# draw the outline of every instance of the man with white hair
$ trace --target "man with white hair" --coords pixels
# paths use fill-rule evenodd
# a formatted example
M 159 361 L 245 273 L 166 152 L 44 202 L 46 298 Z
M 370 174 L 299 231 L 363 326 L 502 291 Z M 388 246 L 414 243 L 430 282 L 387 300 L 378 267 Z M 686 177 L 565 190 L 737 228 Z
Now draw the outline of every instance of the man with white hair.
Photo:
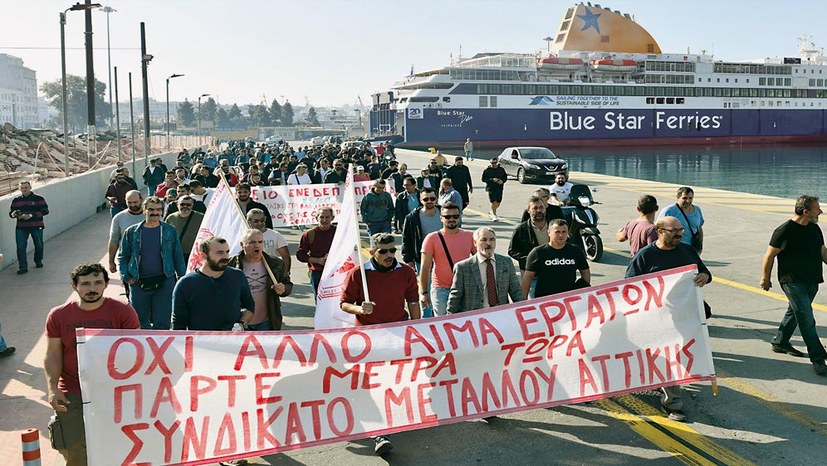
M 458 262 L 454 268 L 454 276 L 448 300 L 447 310 L 449 314 L 487 308 L 509 303 L 509 296 L 512 302 L 522 301 L 524 297 L 512 260 L 506 256 L 495 254 L 496 244 L 496 236 L 494 231 L 487 227 L 482 227 L 474 231 L 473 236 L 476 246 L 477 252 L 469 258 Z
M 258 331 L 281 330 L 283 320 L 280 297 L 288 296 L 292 291 L 293 285 L 290 279 L 289 271 L 279 256 L 270 256 L 264 252 L 264 238 L 262 232 L 256 229 L 248 229 L 241 241 L 242 252 L 230 259 L 229 266 L 238 268 L 244 272 L 250 287 L 251 292 L 255 302 L 254 313 L 248 324 L 250 330 Z

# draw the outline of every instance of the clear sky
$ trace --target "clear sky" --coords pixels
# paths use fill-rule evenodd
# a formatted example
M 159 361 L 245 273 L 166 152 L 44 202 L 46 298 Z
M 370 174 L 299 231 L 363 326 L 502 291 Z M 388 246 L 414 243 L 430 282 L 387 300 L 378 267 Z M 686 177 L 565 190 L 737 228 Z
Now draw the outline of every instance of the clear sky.
M 371 95 L 407 75 L 412 65 L 417 71 L 448 65 L 450 54 L 467 56 L 486 51 L 532 52 L 546 48 L 542 38 L 554 34 L 567 7 L 575 2 L 546 0 L 113 0 L 97 0 L 118 10 L 110 15 L 112 64 L 119 67 L 121 101 L 127 92 L 126 72 L 133 72 L 133 92 L 140 96 L 140 21 L 146 22 L 147 51 L 155 57 L 149 66 L 150 97 L 165 100 L 165 77 L 177 72 L 187 76 L 170 81 L 170 100 L 194 99 L 207 92 L 223 103 L 259 103 L 265 95 L 268 103 L 274 98 L 302 105 L 306 98 L 315 106 L 353 104 L 359 95 L 367 106 Z M 747 60 L 798 55 L 798 36 L 809 34 L 819 47 L 827 47 L 827 0 L 609 0 L 596 3 L 630 14 L 655 37 L 664 52 L 709 51 L 721 60 Z M 25 65 L 37 71 L 38 82 L 60 79 L 59 13 L 77 0 L 1 0 L 3 25 L 0 29 L 0 52 L 23 58 Z M 85 76 L 83 43 L 84 12 L 67 12 L 67 72 Z M 107 83 L 106 13 L 93 11 L 96 78 Z

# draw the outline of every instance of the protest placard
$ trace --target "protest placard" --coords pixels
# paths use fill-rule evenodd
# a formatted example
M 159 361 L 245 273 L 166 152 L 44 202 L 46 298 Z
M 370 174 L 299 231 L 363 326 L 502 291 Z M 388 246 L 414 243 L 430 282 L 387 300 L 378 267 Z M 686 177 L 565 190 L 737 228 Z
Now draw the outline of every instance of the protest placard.
M 274 228 L 287 226 L 316 225 L 315 213 L 319 207 L 328 206 L 334 208 L 334 214 L 337 218 L 341 212 L 341 205 L 345 190 L 343 184 L 311 184 L 309 185 L 300 185 L 253 187 L 251 193 L 252 199 L 265 205 L 271 214 Z M 363 181 L 353 183 L 357 207 L 368 191 L 372 188 L 374 181 Z M 395 201 L 394 182 L 386 182 L 386 190 Z
M 87 440 L 107 448 L 88 449 L 90 466 L 125 464 L 205 464 L 360 438 L 536 408 L 568 404 L 665 386 L 715 379 L 700 290 L 693 285 L 694 265 L 561 294 L 474 312 L 415 321 L 345 329 L 285 332 L 202 332 L 78 329 L 78 354 Z

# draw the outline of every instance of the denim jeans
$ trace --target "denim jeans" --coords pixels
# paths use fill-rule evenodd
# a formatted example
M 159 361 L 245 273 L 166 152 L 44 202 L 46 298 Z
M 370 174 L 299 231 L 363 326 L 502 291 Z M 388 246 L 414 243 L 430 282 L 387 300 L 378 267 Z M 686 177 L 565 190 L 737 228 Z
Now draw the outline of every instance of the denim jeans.
M 37 265 L 42 262 L 44 253 L 43 232 L 43 228 L 17 228 L 16 231 L 17 258 L 20 270 L 28 270 L 27 254 L 28 238 L 30 235 L 34 244 L 34 260 Z
M 385 221 L 381 222 L 377 222 L 371 223 L 367 225 L 369 236 L 371 236 L 377 233 L 391 233 L 391 225 L 390 221 Z
M 7 344 L 5 340 L 2 335 L 2 324 L 0 321 L 0 352 L 5 351 L 7 347 Z
M 434 316 L 433 307 L 433 302 L 431 306 L 421 308 L 421 318 L 429 318 Z M 415 269 L 418 276 L 421 269 L 421 262 L 415 262 Z M 431 288 L 431 278 L 429 273 L 428 283 L 426 291 L 430 294 Z
M 435 316 L 443 316 L 447 314 L 447 303 L 450 292 L 450 288 L 435 287 L 431 287 L 430 294 L 433 311 Z
M 269 319 L 264 321 L 257 324 L 252 324 L 248 325 L 248 331 L 272 331 L 273 329 L 272 324 Z
M 323 271 L 311 271 L 310 276 L 311 285 L 312 285 L 314 293 L 314 300 L 318 300 L 318 289 L 322 275 Z
M 158 186 L 157 184 L 153 185 L 147 185 L 147 190 L 148 196 L 154 196 L 155 194 L 155 192 Z
M 126 209 L 120 206 L 111 206 L 110 209 L 110 213 L 111 217 L 113 217 L 118 213 Z
M 162 286 L 156 290 L 152 291 L 143 291 L 137 283 L 130 285 L 129 302 L 136 311 L 141 325 L 141 329 L 169 330 L 171 327 L 172 293 L 175 285 L 175 278 L 169 277 L 164 281 Z
M 827 353 L 818 336 L 812 307 L 812 303 L 818 290 L 818 284 L 800 283 L 782 283 L 781 287 L 789 301 L 788 308 L 779 326 L 777 334 L 772 340 L 772 344 L 787 345 L 797 326 L 806 345 L 811 362 L 823 362 L 827 357 Z

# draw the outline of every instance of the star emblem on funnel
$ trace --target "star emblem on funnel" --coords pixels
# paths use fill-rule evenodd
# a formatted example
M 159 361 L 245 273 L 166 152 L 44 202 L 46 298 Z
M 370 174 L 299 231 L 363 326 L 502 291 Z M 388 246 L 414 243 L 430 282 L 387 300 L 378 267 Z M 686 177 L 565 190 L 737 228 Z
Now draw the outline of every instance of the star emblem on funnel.
M 584 21 L 584 25 L 581 30 L 581 32 L 593 27 L 599 35 L 600 31 L 598 22 L 598 18 L 602 15 L 600 14 L 595 14 L 590 11 L 588 7 L 584 7 L 586 14 L 582 15 L 578 15 L 576 16 Z

